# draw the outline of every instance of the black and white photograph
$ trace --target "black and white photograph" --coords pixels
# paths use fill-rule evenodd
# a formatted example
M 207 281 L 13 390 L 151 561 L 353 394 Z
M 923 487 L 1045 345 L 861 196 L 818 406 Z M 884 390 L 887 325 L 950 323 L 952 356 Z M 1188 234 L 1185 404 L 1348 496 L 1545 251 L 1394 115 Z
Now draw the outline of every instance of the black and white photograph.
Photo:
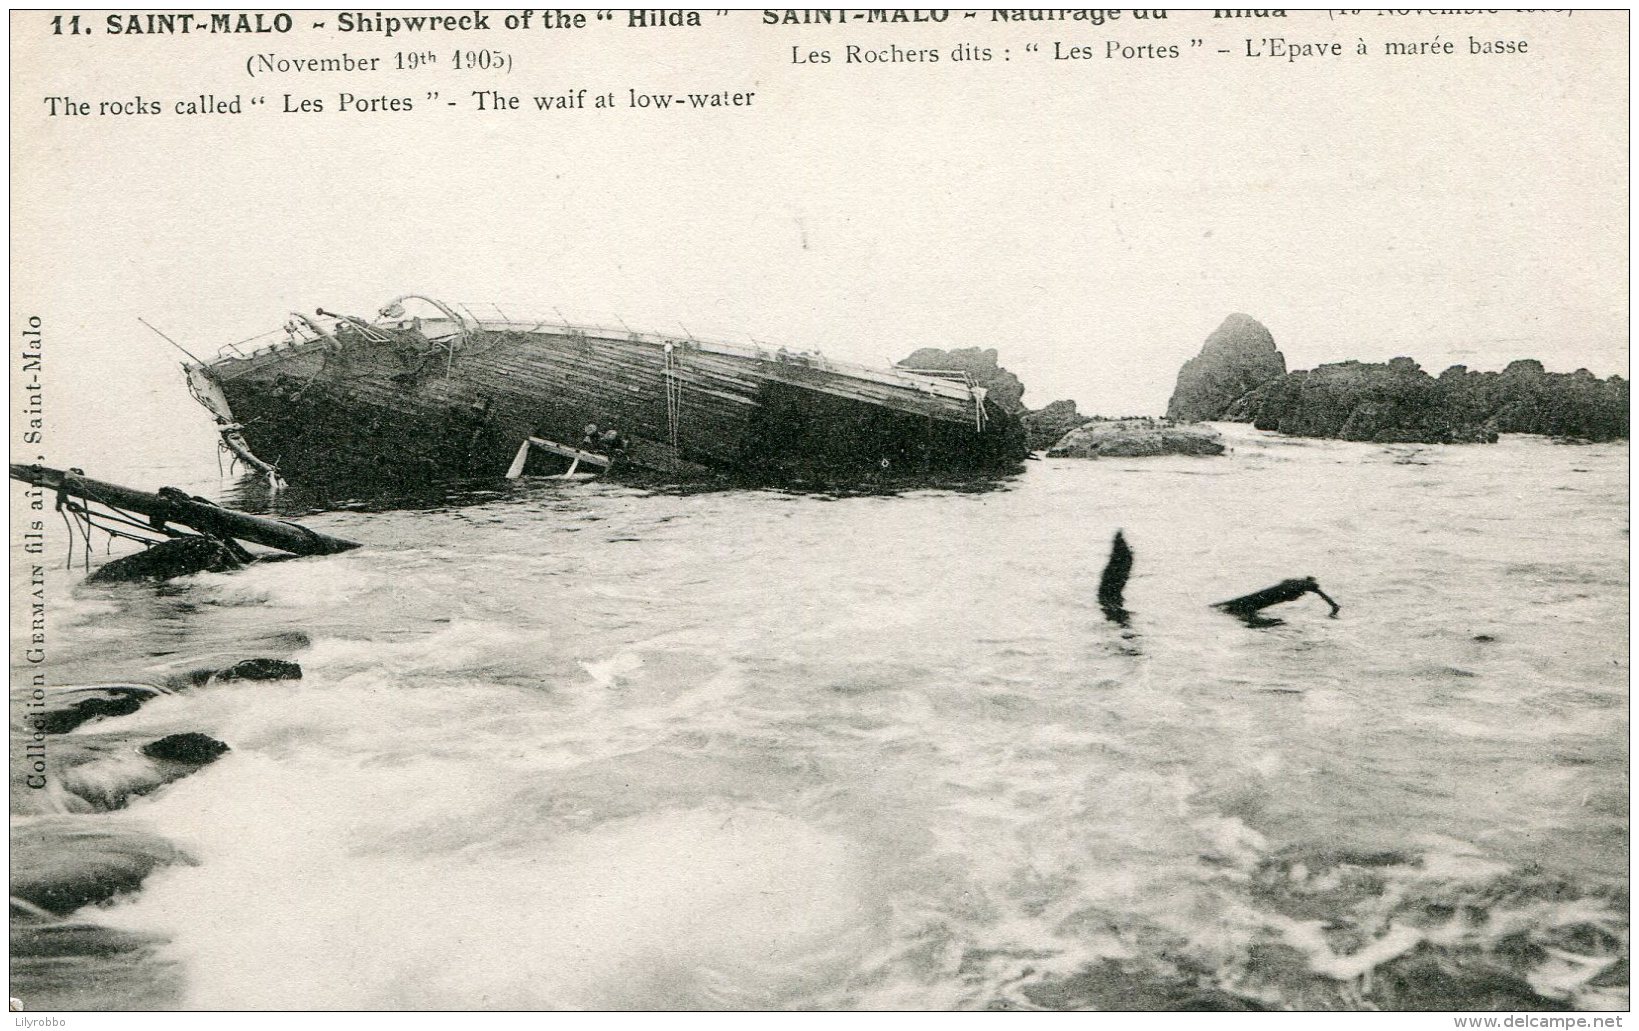
M 471 1013 L 1096 1011 L 1123 1028 L 1167 1012 L 1206 1025 L 1277 1013 L 1424 1014 L 1429 1027 L 1622 1028 L 1630 996 L 1630 19 L 1627 10 L 522 10 L 10 11 L 10 1010 L 22 1029 L 142 1012 Z

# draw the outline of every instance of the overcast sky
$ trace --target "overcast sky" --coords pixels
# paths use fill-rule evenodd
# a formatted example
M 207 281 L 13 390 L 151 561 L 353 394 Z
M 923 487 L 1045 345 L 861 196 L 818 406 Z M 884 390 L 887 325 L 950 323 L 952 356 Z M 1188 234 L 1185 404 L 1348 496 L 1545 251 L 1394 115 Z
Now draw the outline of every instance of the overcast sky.
M 1530 22 L 1528 57 L 1334 59 L 1318 66 L 1187 53 L 1187 39 L 1212 26 L 1177 11 L 1169 25 L 1077 26 L 771 29 L 746 21 L 702 31 L 630 30 L 488 38 L 516 58 L 510 77 L 387 75 L 250 81 L 242 68 L 248 55 L 392 54 L 400 42 L 304 32 L 290 37 L 75 40 L 72 62 L 23 15 L 13 17 L 14 314 L 44 311 L 53 340 L 55 409 L 84 441 L 115 444 L 161 409 L 190 405 L 168 350 L 136 322 L 140 314 L 201 353 L 280 324 L 291 308 L 369 312 L 403 291 L 591 316 L 614 312 L 635 328 L 723 330 L 846 358 L 887 364 L 922 346 L 993 346 L 1024 381 L 1031 406 L 1069 396 L 1089 413 L 1161 412 L 1179 366 L 1230 311 L 1248 312 L 1268 325 L 1292 367 L 1409 354 L 1433 373 L 1456 361 L 1487 369 L 1530 355 L 1557 370 L 1627 371 L 1627 16 L 1618 12 Z M 522 94 L 613 91 L 756 90 L 745 111 L 479 114 L 441 102 L 488 84 Z M 98 97 L 268 96 L 268 107 L 240 117 L 44 119 L 45 93 Z M 789 48 L 841 50 L 846 43 L 952 46 L 966 40 L 1012 50 L 1012 62 L 888 66 L 793 66 Z M 1185 41 L 1179 61 L 1055 61 L 1021 52 L 1026 41 Z M 282 93 L 333 101 L 345 89 L 415 98 L 411 114 L 277 116 Z M 1271 32 L 1380 43 L 1383 27 L 1344 32 L 1315 16 L 1281 26 L 1219 30 L 1224 47 Z M 1463 43 L 1471 24 L 1441 20 L 1422 29 Z

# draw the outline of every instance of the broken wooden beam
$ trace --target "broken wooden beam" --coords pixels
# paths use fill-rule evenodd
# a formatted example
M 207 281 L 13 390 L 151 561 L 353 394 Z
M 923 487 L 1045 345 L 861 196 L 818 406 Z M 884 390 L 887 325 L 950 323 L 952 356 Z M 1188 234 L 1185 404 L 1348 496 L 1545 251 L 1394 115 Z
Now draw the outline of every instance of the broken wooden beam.
M 521 443 L 513 461 L 506 474 L 507 480 L 514 480 L 522 476 L 532 447 L 570 459 L 572 463 L 568 472 L 563 476 L 572 476 L 580 464 L 584 463 L 606 470 L 612 465 L 613 459 L 608 455 L 586 451 L 534 436 L 529 436 Z
M 334 554 L 360 547 L 358 543 L 319 533 L 299 524 L 235 511 L 189 496 L 174 488 L 163 488 L 154 494 L 82 476 L 77 472 L 14 463 L 10 465 L 11 478 L 89 502 L 146 516 L 157 530 L 172 522 L 220 539 L 237 539 L 304 556 Z

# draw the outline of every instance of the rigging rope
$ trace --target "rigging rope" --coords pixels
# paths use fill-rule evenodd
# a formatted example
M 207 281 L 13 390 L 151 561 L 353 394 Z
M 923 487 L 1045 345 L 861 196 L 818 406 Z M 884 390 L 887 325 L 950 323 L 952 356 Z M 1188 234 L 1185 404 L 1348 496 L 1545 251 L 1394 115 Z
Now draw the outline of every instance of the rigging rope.
M 64 521 L 68 534 L 67 568 L 71 570 L 73 567 L 74 551 L 77 538 L 75 529 L 70 520 L 69 513 L 59 504 L 58 510 Z
M 92 551 L 92 530 L 108 535 L 104 553 L 111 553 L 112 540 L 116 538 L 134 541 L 148 547 L 167 539 L 198 537 L 215 540 L 211 534 L 186 532 L 164 525 L 156 526 L 138 519 L 130 513 L 109 502 L 96 499 L 96 503 L 107 508 L 107 512 L 91 509 L 87 503 L 74 501 L 65 493 L 59 491 L 56 506 L 69 532 L 67 568 L 72 569 L 76 548 L 83 539 L 85 568 L 89 571 Z M 141 533 L 133 533 L 120 526 L 133 527 Z
M 668 429 L 674 464 L 679 455 L 679 425 L 682 395 L 682 382 L 679 376 L 679 366 L 674 350 L 674 345 L 669 341 L 664 344 L 664 372 L 667 407 Z

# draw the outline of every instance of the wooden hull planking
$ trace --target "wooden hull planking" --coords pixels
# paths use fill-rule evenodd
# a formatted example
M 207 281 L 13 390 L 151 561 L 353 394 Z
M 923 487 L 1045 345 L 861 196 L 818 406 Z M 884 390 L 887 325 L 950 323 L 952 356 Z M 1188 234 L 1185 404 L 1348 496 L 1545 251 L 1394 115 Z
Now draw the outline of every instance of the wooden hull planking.
M 997 472 L 1016 466 L 1027 453 L 1019 422 L 965 382 L 734 345 L 502 320 L 408 319 L 371 325 L 343 321 L 327 333 L 302 331 L 288 344 L 195 367 L 220 388 L 232 414 L 217 412 L 219 421 L 233 421 L 254 453 L 290 477 L 430 480 L 504 474 L 523 439 L 532 436 L 576 444 L 588 424 L 617 429 L 629 444 L 621 462 L 669 476 L 729 475 L 771 480 L 889 474 Z

